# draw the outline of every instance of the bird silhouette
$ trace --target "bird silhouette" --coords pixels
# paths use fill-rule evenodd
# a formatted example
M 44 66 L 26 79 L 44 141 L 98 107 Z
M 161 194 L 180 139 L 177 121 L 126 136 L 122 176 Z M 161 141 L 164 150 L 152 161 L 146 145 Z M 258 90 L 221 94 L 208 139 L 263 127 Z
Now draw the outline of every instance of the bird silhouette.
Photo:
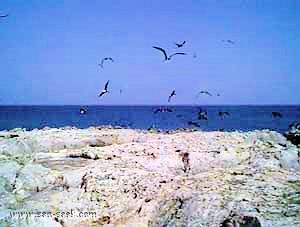
M 208 120 L 208 115 L 207 117 L 208 114 L 206 110 L 202 110 L 200 107 L 198 114 L 198 119 L 201 120 Z
M 229 116 L 230 115 L 229 112 L 225 111 L 219 111 L 218 115 L 221 117 L 224 117 L 225 115 Z
M 163 48 L 154 46 L 152 47 L 162 52 L 164 56 L 164 60 L 166 61 L 171 60 L 172 57 L 176 55 L 186 55 L 186 53 L 180 52 L 174 53 L 169 56 L 168 56 L 166 52 Z
M 104 62 L 110 60 L 108 61 L 114 62 L 113 58 L 109 57 L 106 57 L 102 59 L 100 64 L 98 65 L 101 66 L 102 69 L 103 67 Z
M 0 18 L 4 18 L 9 16 L 9 14 L 4 14 L 6 15 L 0 15 Z
M 174 44 L 178 47 L 177 48 L 183 47 L 183 45 L 187 42 L 185 41 L 181 42 L 183 43 L 176 43 Z
M 188 125 L 192 125 L 198 127 L 200 127 L 200 124 L 196 122 L 192 121 L 188 121 Z
M 108 80 L 105 85 L 104 89 L 102 91 L 98 96 L 99 97 L 103 96 L 105 93 L 108 93 L 108 88 L 109 80 Z
M 176 52 L 178 53 L 171 54 L 168 58 L 168 60 L 171 60 L 172 57 L 176 55 L 186 55 L 186 53 L 180 52 Z
M 276 111 L 272 112 L 272 115 L 275 119 L 277 117 L 281 118 L 282 116 L 283 115 L 279 112 L 274 112 Z
M 159 107 L 161 108 L 157 108 L 154 112 L 155 114 L 159 112 L 172 112 L 174 111 L 170 108 Z
M 293 123 L 289 124 L 289 130 L 295 129 L 300 130 L 300 123 L 298 122 L 294 122 L 296 121 L 292 122 Z
M 172 97 L 176 95 L 176 94 L 175 90 L 173 90 L 168 98 L 168 102 L 170 102 Z
M 227 39 L 229 40 L 222 40 L 222 42 L 224 42 L 234 45 L 236 43 L 234 41 Z
M 87 113 L 87 110 L 83 108 L 80 108 L 80 114 L 82 114 L 82 115 Z
M 198 92 L 197 96 L 199 96 L 201 94 L 205 94 L 211 96 L 213 95 L 209 92 L 207 91 L 203 91 L 203 90 L 199 92 Z

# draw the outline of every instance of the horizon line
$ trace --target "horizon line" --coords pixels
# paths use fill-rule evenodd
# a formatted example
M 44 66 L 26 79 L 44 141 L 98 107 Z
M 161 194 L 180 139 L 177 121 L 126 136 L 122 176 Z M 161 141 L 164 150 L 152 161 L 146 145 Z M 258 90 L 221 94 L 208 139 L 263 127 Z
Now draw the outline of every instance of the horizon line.
M 300 104 L 0 104 L 0 106 L 300 106 Z

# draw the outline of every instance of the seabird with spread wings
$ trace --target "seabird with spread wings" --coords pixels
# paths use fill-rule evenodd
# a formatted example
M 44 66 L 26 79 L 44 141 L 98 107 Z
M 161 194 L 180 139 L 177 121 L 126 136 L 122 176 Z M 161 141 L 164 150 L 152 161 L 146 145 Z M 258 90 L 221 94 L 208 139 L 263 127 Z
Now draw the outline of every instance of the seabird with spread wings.
M 100 64 L 98 65 L 102 67 L 100 68 L 103 68 L 103 65 L 105 61 L 109 61 L 114 62 L 113 58 L 111 57 L 106 57 L 102 59 Z
M 98 96 L 99 97 L 103 96 L 104 94 L 108 93 L 108 88 L 109 80 L 108 80 L 105 85 L 104 89 L 102 91 Z
M 173 90 L 168 98 L 168 102 L 170 102 L 172 97 L 176 95 L 176 94 L 175 90 Z
M 171 60 L 172 57 L 176 55 L 186 55 L 186 53 L 180 52 L 174 53 L 169 56 L 168 56 L 166 52 L 163 48 L 154 46 L 152 47 L 162 52 L 164 56 L 164 60 L 166 61 Z
M 183 45 L 187 42 L 185 41 L 181 42 L 183 43 L 176 43 L 174 44 L 178 47 L 177 48 L 183 47 Z

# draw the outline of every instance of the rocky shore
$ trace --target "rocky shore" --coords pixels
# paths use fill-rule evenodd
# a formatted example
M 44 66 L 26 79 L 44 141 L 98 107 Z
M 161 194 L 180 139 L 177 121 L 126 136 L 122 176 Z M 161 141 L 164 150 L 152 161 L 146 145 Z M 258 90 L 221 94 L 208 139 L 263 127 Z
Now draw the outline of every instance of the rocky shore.
M 245 132 L 203 132 L 199 131 L 189 132 L 182 131 L 162 133 L 124 129 L 96 128 L 79 129 L 66 127 L 58 129 L 50 128 L 28 131 L 20 129 L 0 132 L 0 226 L 152 226 L 199 226 L 204 227 L 233 226 L 244 226 L 283 227 L 300 226 L 300 162 L 299 158 L 300 148 L 290 142 L 281 134 L 269 130 Z M 65 212 L 76 211 L 96 212 L 96 216 L 73 218 L 67 216 L 26 218 L 12 218 L 10 213 L 15 211 L 38 212 Z

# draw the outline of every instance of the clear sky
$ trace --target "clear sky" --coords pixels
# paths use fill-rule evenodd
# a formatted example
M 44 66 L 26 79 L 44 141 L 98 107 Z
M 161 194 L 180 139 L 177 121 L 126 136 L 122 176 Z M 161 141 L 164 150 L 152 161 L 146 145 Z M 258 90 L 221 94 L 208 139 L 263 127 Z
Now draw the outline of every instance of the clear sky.
M 189 0 L 185 1 L 157 0 L 116 0 L 112 1 L 98 0 L 0 0 L 0 14 L 8 13 L 9 17 L 0 19 L 0 104 L 158 104 L 166 104 L 170 92 L 175 88 L 177 95 L 171 104 L 300 104 L 300 0 Z M 175 56 L 170 62 L 163 62 L 163 55 L 151 46 L 161 46 L 169 52 L 176 51 L 174 43 L 185 40 L 187 44 L 180 50 L 189 54 L 185 56 Z M 221 93 L 220 97 L 210 97 L 202 96 L 196 101 L 196 93 L 201 90 L 207 90 L 214 94 Z M 107 80 L 110 80 L 110 93 L 98 98 L 97 96 Z M 102 70 L 98 65 L 102 57 L 110 56 L 114 58 L 114 63 L 107 62 Z M 235 41 L 235 45 L 222 42 L 223 38 Z M 195 52 L 197 57 L 192 57 Z

